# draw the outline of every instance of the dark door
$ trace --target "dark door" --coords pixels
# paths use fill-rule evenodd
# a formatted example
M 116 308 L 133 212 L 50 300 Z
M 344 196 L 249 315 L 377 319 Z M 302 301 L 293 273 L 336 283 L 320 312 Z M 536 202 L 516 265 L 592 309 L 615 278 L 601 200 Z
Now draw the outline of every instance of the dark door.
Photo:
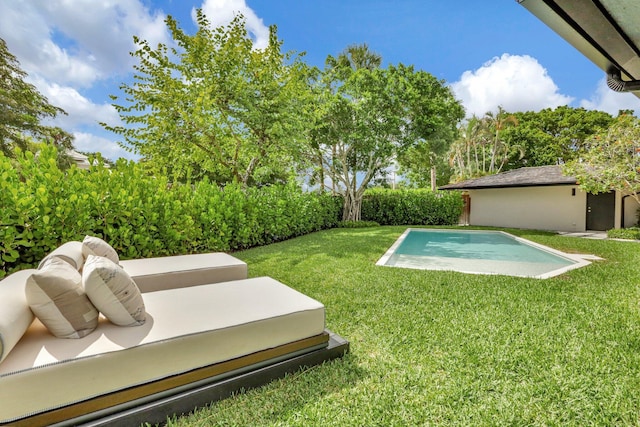
M 615 204 L 615 192 L 610 192 L 608 193 L 601 193 L 596 195 L 592 194 L 587 194 L 587 202 L 586 225 L 587 230 L 600 230 L 602 231 L 614 228 Z

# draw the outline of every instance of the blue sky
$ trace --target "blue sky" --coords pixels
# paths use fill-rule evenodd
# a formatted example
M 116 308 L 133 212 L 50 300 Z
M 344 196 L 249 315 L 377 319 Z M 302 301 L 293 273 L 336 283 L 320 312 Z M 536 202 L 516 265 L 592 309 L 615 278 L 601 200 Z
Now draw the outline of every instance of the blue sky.
M 247 17 L 247 25 L 257 45 L 264 42 L 270 25 L 276 25 L 285 50 L 306 52 L 305 62 L 322 67 L 327 54 L 336 55 L 350 44 L 365 43 L 383 57 L 383 65 L 405 63 L 428 72 L 448 83 L 469 114 L 493 111 L 501 104 L 507 111 L 534 111 L 560 105 L 597 109 L 616 114 L 619 109 L 633 109 L 640 113 L 640 100 L 631 94 L 618 94 L 607 89 L 602 72 L 514 0 L 461 0 L 454 2 L 427 0 L 329 0 L 315 1 L 293 0 L 161 0 L 20 0 L 0 2 L 0 35 L 28 73 L 29 80 L 53 103 L 70 113 L 52 123 L 74 133 L 76 147 L 82 151 L 101 151 L 107 158 L 136 157 L 118 147 L 119 137 L 102 129 L 96 122 L 119 123 L 119 117 L 110 103 L 109 94 L 119 94 L 119 84 L 130 81 L 134 63 L 128 52 L 134 49 L 132 37 L 136 35 L 153 43 L 171 43 L 163 21 L 168 14 L 174 16 L 188 33 L 196 31 L 192 16 L 194 8 L 202 8 L 215 25 L 227 23 L 236 11 Z

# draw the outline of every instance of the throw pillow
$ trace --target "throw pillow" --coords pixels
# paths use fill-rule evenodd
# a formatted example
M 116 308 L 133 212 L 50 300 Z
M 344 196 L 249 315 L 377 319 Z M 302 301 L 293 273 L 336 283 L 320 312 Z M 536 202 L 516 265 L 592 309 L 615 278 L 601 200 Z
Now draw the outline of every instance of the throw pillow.
M 85 291 L 91 301 L 102 314 L 113 323 L 120 326 L 137 326 L 145 323 L 146 317 L 144 302 L 138 287 L 126 271 L 109 259 L 104 257 L 89 255 L 85 263 L 82 276 L 82 280 Z
M 5 359 L 11 350 L 18 342 L 22 337 L 32 322 L 34 317 L 27 303 L 25 295 L 25 285 L 27 278 L 36 270 L 21 270 L 10 275 L 0 282 L 0 362 Z
M 107 242 L 100 238 L 93 236 L 86 236 L 82 243 L 82 251 L 85 259 L 90 255 L 105 257 L 117 264 L 119 264 L 119 257 L 117 253 Z
M 26 281 L 25 292 L 28 305 L 36 316 L 54 336 L 62 338 L 81 338 L 92 332 L 98 326 L 98 312 L 89 300 L 82 287 L 82 279 L 80 273 L 70 265 L 59 258 L 53 257 L 45 263 L 40 270 L 32 274 Z
M 68 263 L 78 271 L 82 269 L 84 263 L 83 248 L 82 242 L 76 241 L 70 241 L 63 244 L 47 255 L 39 264 L 38 269 L 42 268 L 48 260 L 54 257 L 57 257 Z

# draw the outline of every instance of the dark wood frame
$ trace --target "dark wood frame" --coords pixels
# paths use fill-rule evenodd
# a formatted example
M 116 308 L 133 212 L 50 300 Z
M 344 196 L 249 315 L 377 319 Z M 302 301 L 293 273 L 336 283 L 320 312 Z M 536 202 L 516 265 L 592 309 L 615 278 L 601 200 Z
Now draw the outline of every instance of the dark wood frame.
M 57 422 L 59 426 L 70 425 L 99 426 L 154 424 L 165 423 L 168 416 L 187 414 L 195 409 L 226 398 L 235 393 L 258 387 L 297 371 L 302 368 L 320 364 L 326 361 L 341 357 L 349 351 L 349 342 L 326 329 L 323 334 L 238 358 L 193 370 L 185 373 L 102 396 L 72 405 L 38 414 L 9 423 L 8 425 L 27 426 L 50 425 Z

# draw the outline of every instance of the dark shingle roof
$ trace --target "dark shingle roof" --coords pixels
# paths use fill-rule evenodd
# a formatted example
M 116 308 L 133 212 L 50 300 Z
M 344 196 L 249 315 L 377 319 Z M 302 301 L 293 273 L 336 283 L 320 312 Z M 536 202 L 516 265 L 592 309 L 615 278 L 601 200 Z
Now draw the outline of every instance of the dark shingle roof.
M 439 187 L 442 190 L 462 190 L 488 188 L 521 187 L 538 186 L 563 185 L 577 185 L 577 180 L 573 177 L 562 175 L 562 166 L 542 166 L 540 167 L 527 167 L 508 171 L 493 175 L 485 176 Z

